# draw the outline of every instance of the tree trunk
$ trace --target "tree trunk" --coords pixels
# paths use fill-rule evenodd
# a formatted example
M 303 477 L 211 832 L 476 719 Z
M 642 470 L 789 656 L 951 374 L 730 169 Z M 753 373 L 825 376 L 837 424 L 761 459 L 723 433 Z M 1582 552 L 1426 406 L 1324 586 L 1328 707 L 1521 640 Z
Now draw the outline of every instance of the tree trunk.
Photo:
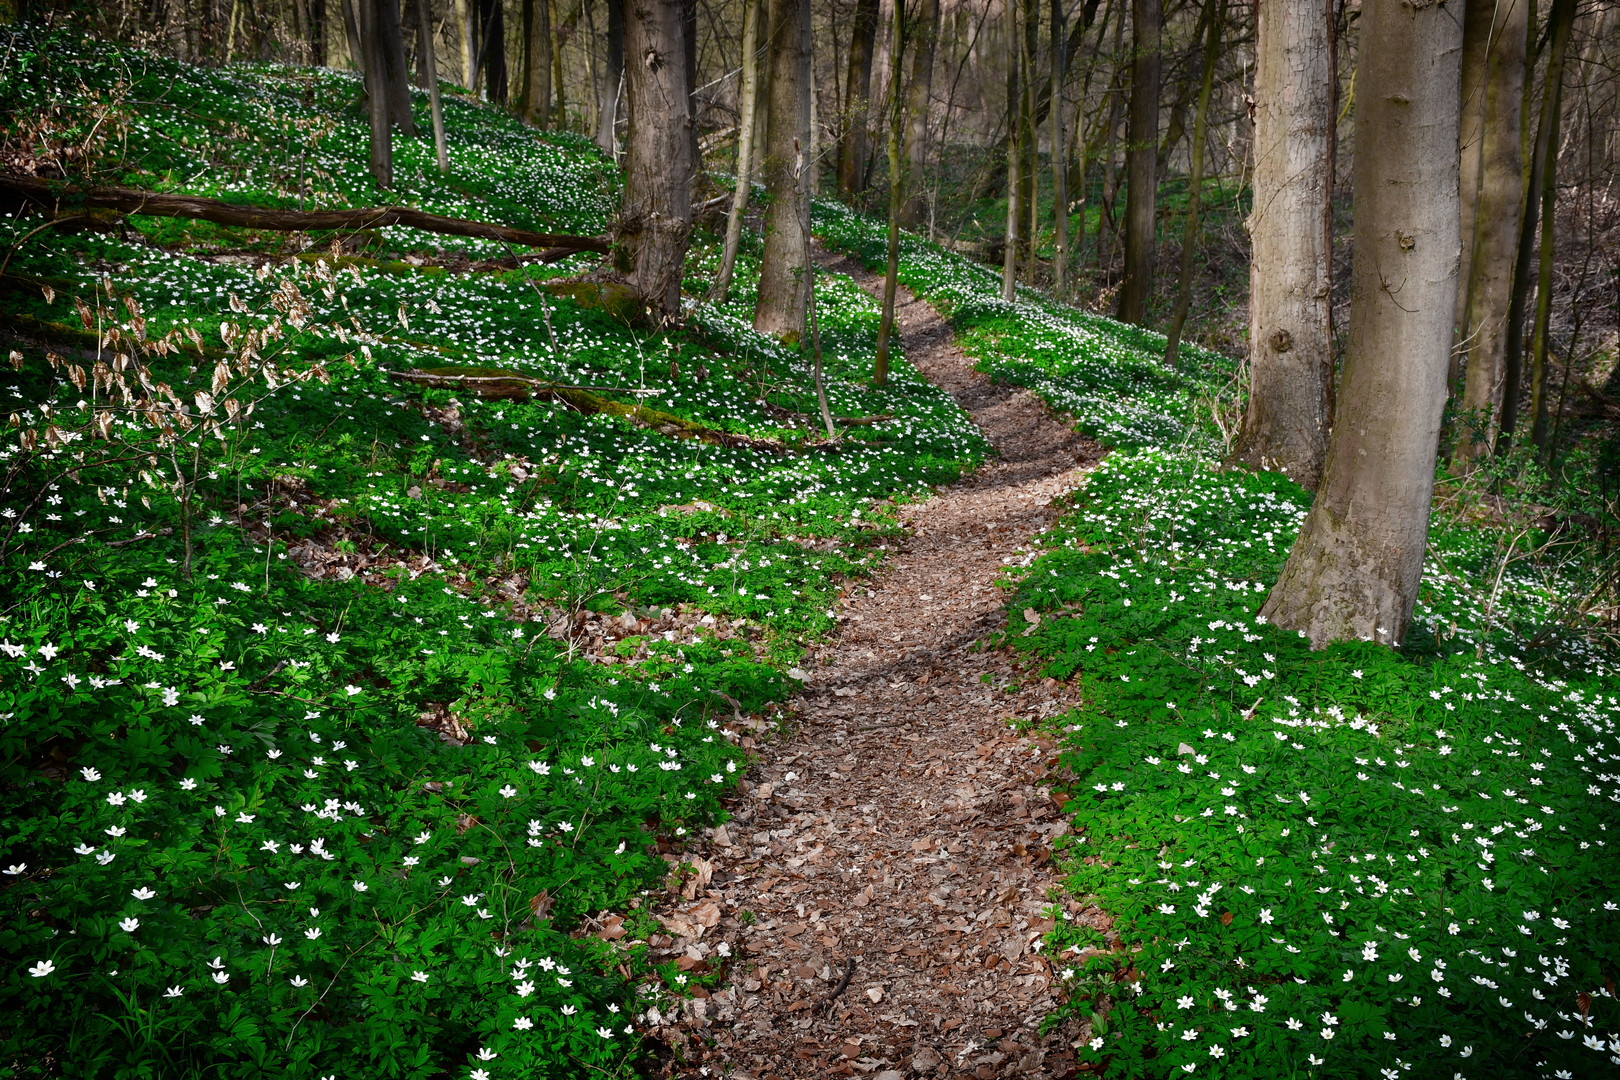
M 1035 58 L 1038 47 L 1039 14 L 1040 6 L 1038 0 L 1024 0 L 1024 30 L 1020 54 L 1023 93 L 1020 98 L 1020 145 L 1024 154 L 1020 175 L 1023 184 L 1020 196 L 1023 218 L 1020 224 L 1020 238 L 1024 248 L 1025 282 L 1033 288 L 1037 283 L 1038 247 L 1040 230 L 1038 150 L 1039 130 L 1035 120 L 1034 99 Z
M 519 115 L 524 122 L 532 126 L 542 126 L 549 122 L 551 107 L 551 39 L 550 6 L 547 0 L 523 0 L 522 13 L 524 44 Z
M 1007 0 L 1007 113 L 1008 149 L 1007 218 L 1003 259 L 1002 300 L 1009 303 L 1014 301 L 1017 271 L 1019 226 L 1021 220 L 1019 196 L 1022 185 L 1020 175 L 1023 156 L 1019 143 L 1019 102 L 1022 96 L 1020 73 L 1021 63 L 1020 29 L 1015 10 L 1015 0 Z
M 891 0 L 893 8 L 889 100 L 890 111 L 887 142 L 889 185 L 887 242 L 887 259 L 874 369 L 874 385 L 882 387 L 887 384 L 890 365 L 890 348 L 893 329 L 898 281 L 899 239 L 899 219 L 903 186 L 901 144 L 904 95 L 900 92 L 899 77 L 903 67 L 906 40 L 904 31 L 903 0 Z
M 685 103 L 688 97 L 679 0 L 628 0 L 625 23 L 625 56 L 635 58 L 626 65 L 628 128 L 625 151 L 625 194 L 615 232 L 614 263 L 657 321 L 667 325 L 679 321 L 682 273 L 691 230 L 690 198 L 692 170 Z
M 1503 453 L 1510 448 L 1515 433 L 1522 393 L 1524 326 L 1531 285 L 1532 259 L 1537 252 L 1536 239 L 1542 200 L 1538 198 L 1543 186 L 1548 163 L 1558 152 L 1553 133 L 1556 128 L 1556 93 L 1546 92 L 1561 82 L 1563 53 L 1557 48 L 1561 37 L 1566 47 L 1575 12 L 1575 0 L 1554 0 L 1547 29 L 1554 51 L 1549 61 L 1515 261 L 1513 284 L 1505 333 L 1502 405 L 1496 450 Z M 1553 59 L 1559 64 L 1558 80 L 1553 79 Z
M 1472 212 L 1465 210 L 1460 220 L 1472 226 L 1471 245 L 1465 235 L 1462 266 L 1467 269 L 1461 349 L 1466 350 L 1466 372 L 1452 470 L 1461 474 L 1479 457 L 1491 452 L 1495 441 L 1496 416 L 1502 394 L 1508 313 L 1513 291 L 1513 267 L 1523 210 L 1524 184 L 1522 155 L 1523 97 L 1531 0 L 1507 0 L 1499 6 L 1485 64 L 1483 114 L 1475 172 L 1478 188 Z M 1464 65 L 1469 62 L 1466 19 Z M 1459 191 L 1468 193 L 1465 168 Z M 1465 151 L 1461 161 L 1466 164 L 1470 155 Z
M 1132 0 L 1133 62 L 1128 126 L 1127 173 L 1127 200 L 1124 225 L 1124 276 L 1119 295 L 1118 317 L 1121 321 L 1139 324 L 1145 323 L 1147 298 L 1151 295 L 1156 257 L 1156 202 L 1162 0 Z
M 924 221 L 928 212 L 926 193 L 920 181 L 926 174 L 926 159 L 933 71 L 940 19 L 940 0 L 917 0 L 908 94 L 908 124 L 906 129 L 904 153 L 908 167 L 902 221 L 908 226 L 915 227 Z
M 753 168 L 755 113 L 757 109 L 759 74 L 758 54 L 759 48 L 758 35 L 761 0 L 745 0 L 736 175 L 735 185 L 728 218 L 721 265 L 710 295 L 716 302 L 724 302 L 727 298 L 740 242 L 743 216 L 749 201 Z
M 840 198 L 848 202 L 864 188 L 870 86 L 875 37 L 880 13 L 880 0 L 857 0 L 853 25 L 846 81 L 843 123 L 844 127 L 838 155 L 838 188 Z
M 1504 20 L 1510 17 L 1513 9 L 1527 9 L 1532 0 L 1464 0 L 1459 143 L 1459 188 L 1462 268 L 1464 288 L 1460 289 L 1457 301 L 1456 322 L 1467 348 L 1466 327 L 1467 285 L 1476 231 L 1476 202 L 1480 193 L 1482 157 L 1488 95 L 1491 91 L 1488 69 L 1492 52 Z M 1460 372 L 1462 350 L 1455 350 L 1449 380 L 1454 384 Z
M 698 139 L 696 90 L 700 86 L 697 49 L 697 0 L 684 0 L 681 11 L 683 31 L 683 60 L 686 70 L 686 81 L 688 88 L 686 104 L 689 146 L 689 159 L 692 163 L 694 192 L 707 192 L 707 173 L 703 166 L 702 149 Z
M 417 0 L 421 36 L 420 44 L 424 73 L 428 85 L 432 126 L 434 136 L 437 164 L 441 174 L 448 173 L 449 165 L 436 60 L 436 49 L 432 31 L 431 12 L 429 0 Z
M 1118 232 L 1114 216 L 1118 187 L 1118 181 L 1115 152 L 1124 92 L 1123 82 L 1125 66 L 1122 53 L 1123 29 L 1126 21 L 1123 6 L 1115 20 L 1112 56 L 1113 74 L 1108 93 L 1107 125 L 1102 133 L 1104 155 L 1097 248 L 1097 266 L 1102 270 L 1106 258 L 1111 274 L 1114 248 Z
M 1188 205 L 1182 246 L 1176 302 L 1167 339 L 1165 356 L 1167 367 L 1178 367 L 1178 351 L 1189 308 L 1193 269 L 1199 226 L 1208 113 L 1226 13 L 1225 0 L 1206 0 L 1206 32 L 1202 76 L 1196 109 L 1191 154 Z
M 377 35 L 387 93 L 389 118 L 406 138 L 415 138 L 414 119 L 412 115 L 408 68 L 405 54 L 399 0 L 369 0 L 375 3 Z
M 1053 271 L 1053 294 L 1060 300 L 1067 297 L 1068 221 L 1067 145 L 1065 137 L 1063 93 L 1066 69 L 1064 15 L 1061 0 L 1050 0 L 1050 37 L 1052 49 L 1051 101 L 1049 107 L 1051 150 L 1053 174 L 1053 214 L 1055 233 L 1055 249 Z
M 508 70 L 505 51 L 504 18 L 504 5 L 501 0 L 483 0 L 481 16 L 483 37 L 480 43 L 481 63 L 485 78 L 485 92 L 487 100 L 504 105 L 508 98 Z
M 1363 7 L 1354 174 L 1354 247 L 1349 344 L 1322 483 L 1278 581 L 1260 613 L 1281 628 L 1303 632 L 1315 648 L 1351 638 L 1397 645 L 1405 638 L 1416 602 L 1424 560 L 1439 431 L 1454 324 L 1460 220 L 1457 194 L 1461 26 L 1443 4 L 1417 6 L 1398 0 L 1367 0 Z
M 377 25 L 378 15 L 376 0 L 344 0 L 346 16 L 353 25 L 354 41 L 365 84 L 370 132 L 369 149 L 370 172 L 379 189 L 390 190 L 393 184 L 390 108 Z
M 616 131 L 625 60 L 625 27 L 624 0 L 607 0 L 607 38 L 606 61 L 599 89 L 595 143 L 608 155 L 613 156 L 617 144 Z
M 1232 457 L 1251 467 L 1282 471 L 1306 488 L 1316 488 L 1326 452 L 1332 405 L 1332 381 L 1329 206 L 1335 117 L 1332 106 L 1332 15 L 1330 0 L 1262 0 L 1259 7 L 1255 82 L 1254 209 L 1247 223 L 1252 242 L 1249 340 L 1250 362 L 1249 398 Z
M 1532 443 L 1539 451 L 1547 448 L 1549 435 L 1546 404 L 1546 384 L 1552 292 L 1554 245 L 1556 234 L 1556 182 L 1563 77 L 1574 12 L 1561 19 L 1555 8 L 1550 28 L 1552 40 L 1544 87 L 1544 117 L 1550 126 L 1546 143 L 1546 156 L 1542 168 L 1540 192 L 1531 191 L 1530 196 L 1541 200 L 1540 258 L 1537 281 L 1537 300 L 1532 345 L 1532 376 L 1531 383 Z
M 797 341 L 806 329 L 806 268 L 810 258 L 810 234 L 807 149 L 809 140 L 811 31 L 810 0 L 772 0 L 769 47 L 772 78 L 767 94 L 768 122 L 764 162 L 765 182 L 771 201 L 765 215 L 765 234 L 754 328 L 787 341 Z

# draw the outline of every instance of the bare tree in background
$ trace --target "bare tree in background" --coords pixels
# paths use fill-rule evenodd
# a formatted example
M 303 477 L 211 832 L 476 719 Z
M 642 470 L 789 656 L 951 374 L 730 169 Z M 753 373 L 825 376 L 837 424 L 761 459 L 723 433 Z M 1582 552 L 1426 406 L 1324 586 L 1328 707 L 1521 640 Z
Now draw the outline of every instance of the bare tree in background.
M 724 302 L 728 295 L 740 243 L 744 214 L 750 198 L 753 171 L 755 116 L 758 105 L 759 66 L 758 59 L 759 44 L 758 37 L 762 0 L 745 0 L 744 24 L 742 46 L 736 177 L 728 218 L 720 268 L 710 293 L 712 299 Z
M 1261 615 L 1276 625 L 1306 634 L 1315 648 L 1346 639 L 1399 644 L 1407 631 L 1418 596 L 1428 531 L 1439 431 L 1453 334 L 1460 242 L 1458 167 L 1460 21 L 1441 4 L 1418 6 L 1396 0 L 1367 0 L 1363 7 L 1354 171 L 1354 246 L 1349 341 L 1325 467 L 1315 500 Z
M 625 190 L 620 214 L 614 227 L 613 257 L 615 266 L 657 320 L 669 324 L 679 319 L 682 273 L 692 225 L 690 204 L 692 172 L 688 127 L 686 70 L 679 0 L 628 0 L 625 24 L 628 131 L 625 150 Z
M 616 132 L 619 102 L 622 95 L 625 59 L 625 27 L 624 0 L 606 0 L 607 16 L 607 35 L 604 67 L 599 90 L 595 143 L 606 153 L 612 156 L 617 146 Z
M 552 37 L 549 0 L 522 0 L 523 59 L 521 73 L 521 89 L 518 110 L 520 117 L 532 127 L 549 123 L 551 112 L 552 82 Z
M 905 153 L 907 168 L 906 196 L 901 221 L 911 227 L 925 222 L 928 214 L 928 196 L 921 180 L 926 175 L 933 66 L 940 25 L 940 0 L 918 0 L 914 18 L 916 28 L 911 36 L 911 64 L 909 77 Z
M 1156 256 L 1156 205 L 1161 49 L 1162 0 L 1132 0 L 1132 26 L 1133 54 L 1128 125 L 1127 170 L 1127 200 L 1124 224 L 1124 278 L 1119 292 L 1118 317 L 1121 321 L 1140 324 L 1146 320 L 1146 302 L 1152 290 Z
M 811 25 L 810 0 L 771 0 L 769 48 L 772 76 L 767 96 L 767 138 L 764 157 L 765 184 L 771 200 L 765 216 L 765 234 L 754 328 L 787 340 L 798 340 L 805 330 L 810 242 L 809 145 L 811 73 Z
M 880 0 L 856 0 L 846 78 L 843 124 L 844 128 L 838 154 L 838 187 L 840 198 L 851 200 L 865 188 L 870 87 L 876 33 L 880 15 Z
M 1526 60 L 1532 0 L 1469 0 L 1464 26 L 1463 122 L 1465 137 L 1460 169 L 1465 287 L 1460 290 L 1463 336 L 1456 354 L 1467 356 L 1461 413 L 1452 470 L 1461 473 L 1493 448 L 1506 362 L 1507 326 L 1524 193 L 1522 138 Z M 1471 89 L 1478 100 L 1476 141 L 1469 146 Z M 1470 43 L 1470 35 L 1486 38 L 1483 48 Z M 1470 78 L 1470 65 L 1481 69 Z

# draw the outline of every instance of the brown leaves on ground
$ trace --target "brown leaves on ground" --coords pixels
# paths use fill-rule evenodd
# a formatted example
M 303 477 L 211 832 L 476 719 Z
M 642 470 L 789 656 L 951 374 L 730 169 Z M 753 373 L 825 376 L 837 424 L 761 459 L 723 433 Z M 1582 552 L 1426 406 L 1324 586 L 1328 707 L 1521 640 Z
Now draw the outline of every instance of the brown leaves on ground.
M 1097 450 L 1058 422 L 1031 395 L 990 386 L 952 345 L 948 326 L 924 304 L 906 300 L 897 313 L 907 352 L 930 379 L 954 393 L 1003 454 L 997 462 L 905 515 L 912 532 L 868 598 L 862 586 L 847 597 L 839 640 L 801 663 L 810 678 L 792 707 L 798 725 L 762 748 L 734 803 L 733 818 L 703 850 L 713 869 L 706 889 L 693 889 L 659 918 L 670 934 L 653 940 L 655 959 L 726 964 L 722 989 L 686 1004 L 678 1017 L 649 1016 L 658 1035 L 680 1050 L 665 1066 L 671 1073 L 716 1066 L 737 1077 L 902 1076 L 1071 1076 L 1073 1030 L 1039 1036 L 1038 1022 L 1055 1003 L 1052 966 L 1040 937 L 1053 927 L 1051 843 L 1069 829 L 1050 793 L 1053 743 L 1016 735 L 1007 721 L 1047 718 L 1076 703 L 1069 686 L 1025 679 L 1004 654 L 978 651 L 985 633 L 1006 626 L 996 573 L 1056 516 L 1052 503 L 1072 489 Z M 1065 917 L 1110 930 L 1103 913 L 1071 899 L 1061 901 Z M 709 900 L 721 914 L 717 924 L 694 933 L 691 899 Z M 826 1006 L 851 957 L 857 964 L 848 990 Z

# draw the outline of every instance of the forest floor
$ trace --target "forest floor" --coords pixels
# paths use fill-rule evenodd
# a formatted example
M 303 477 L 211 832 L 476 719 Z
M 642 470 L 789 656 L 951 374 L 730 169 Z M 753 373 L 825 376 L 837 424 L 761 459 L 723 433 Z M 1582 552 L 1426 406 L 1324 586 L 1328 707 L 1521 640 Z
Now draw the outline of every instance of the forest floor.
M 733 985 L 665 1029 L 687 1065 L 708 1059 L 697 1046 L 708 1041 L 734 1075 L 760 1078 L 865 1074 L 1066 1076 L 1073 1072 L 1072 1031 L 1039 1035 L 1038 1024 L 1055 1004 L 1040 936 L 1051 929 L 1051 841 L 1068 827 L 1039 782 L 1055 750 L 1050 739 L 1021 736 L 1023 726 L 1075 705 L 1071 685 L 1026 681 L 1005 652 L 980 649 L 985 636 L 1003 625 L 1005 599 L 996 579 L 1058 515 L 1055 506 L 1101 458 L 1101 447 L 1063 425 L 1027 390 L 996 386 L 956 347 L 948 321 L 902 288 L 896 316 L 905 354 L 931 381 L 953 394 L 999 453 L 990 464 L 904 513 L 907 540 L 885 570 L 843 613 L 841 634 L 803 661 L 810 678 L 793 705 L 793 725 L 762 747 L 709 857 L 712 886 L 686 917 L 670 912 L 673 930 L 696 929 L 703 911 L 728 916 L 700 947 L 685 935 L 667 943 L 673 953 L 735 955 Z M 875 292 L 882 282 L 849 258 L 823 260 Z M 1102 913 L 1070 900 L 1070 917 L 1108 930 Z

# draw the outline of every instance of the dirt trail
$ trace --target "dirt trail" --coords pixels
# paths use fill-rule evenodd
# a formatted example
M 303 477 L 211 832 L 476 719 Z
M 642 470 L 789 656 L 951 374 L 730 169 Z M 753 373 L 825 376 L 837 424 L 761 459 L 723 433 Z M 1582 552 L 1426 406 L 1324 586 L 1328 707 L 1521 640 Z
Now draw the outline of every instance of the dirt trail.
M 902 290 L 897 321 L 906 356 L 966 408 L 1001 455 L 978 472 L 904 514 L 912 531 L 881 577 L 846 609 L 841 637 L 802 663 L 812 677 L 793 705 L 798 729 L 764 743 L 734 806 L 734 818 L 706 849 L 715 869 L 709 885 L 670 913 L 704 908 L 721 919 L 698 940 L 655 941 L 695 963 L 731 956 L 732 985 L 659 1024 L 659 1034 L 678 1049 L 670 1071 L 756 1078 L 862 1075 L 891 1080 L 903 1075 L 1064 1077 L 1073 1072 L 1072 1031 L 1039 1038 L 1035 1027 L 1052 1003 L 1048 958 L 1030 946 L 1052 923 L 1042 917 L 1051 885 L 1050 842 L 1067 828 L 1038 783 L 1052 748 L 1012 733 L 1007 718 L 1044 716 L 1071 705 L 1067 687 L 1051 682 L 1020 687 L 1006 656 L 975 648 L 1005 617 L 996 572 L 1053 520 L 1052 499 L 1072 489 L 1099 449 L 1055 420 L 1032 394 L 991 385 L 955 346 L 947 321 Z M 825 260 L 875 292 L 881 283 L 849 260 Z M 848 987 L 828 1001 L 854 958 Z M 1090 919 L 1096 912 L 1073 906 L 1070 917 Z

